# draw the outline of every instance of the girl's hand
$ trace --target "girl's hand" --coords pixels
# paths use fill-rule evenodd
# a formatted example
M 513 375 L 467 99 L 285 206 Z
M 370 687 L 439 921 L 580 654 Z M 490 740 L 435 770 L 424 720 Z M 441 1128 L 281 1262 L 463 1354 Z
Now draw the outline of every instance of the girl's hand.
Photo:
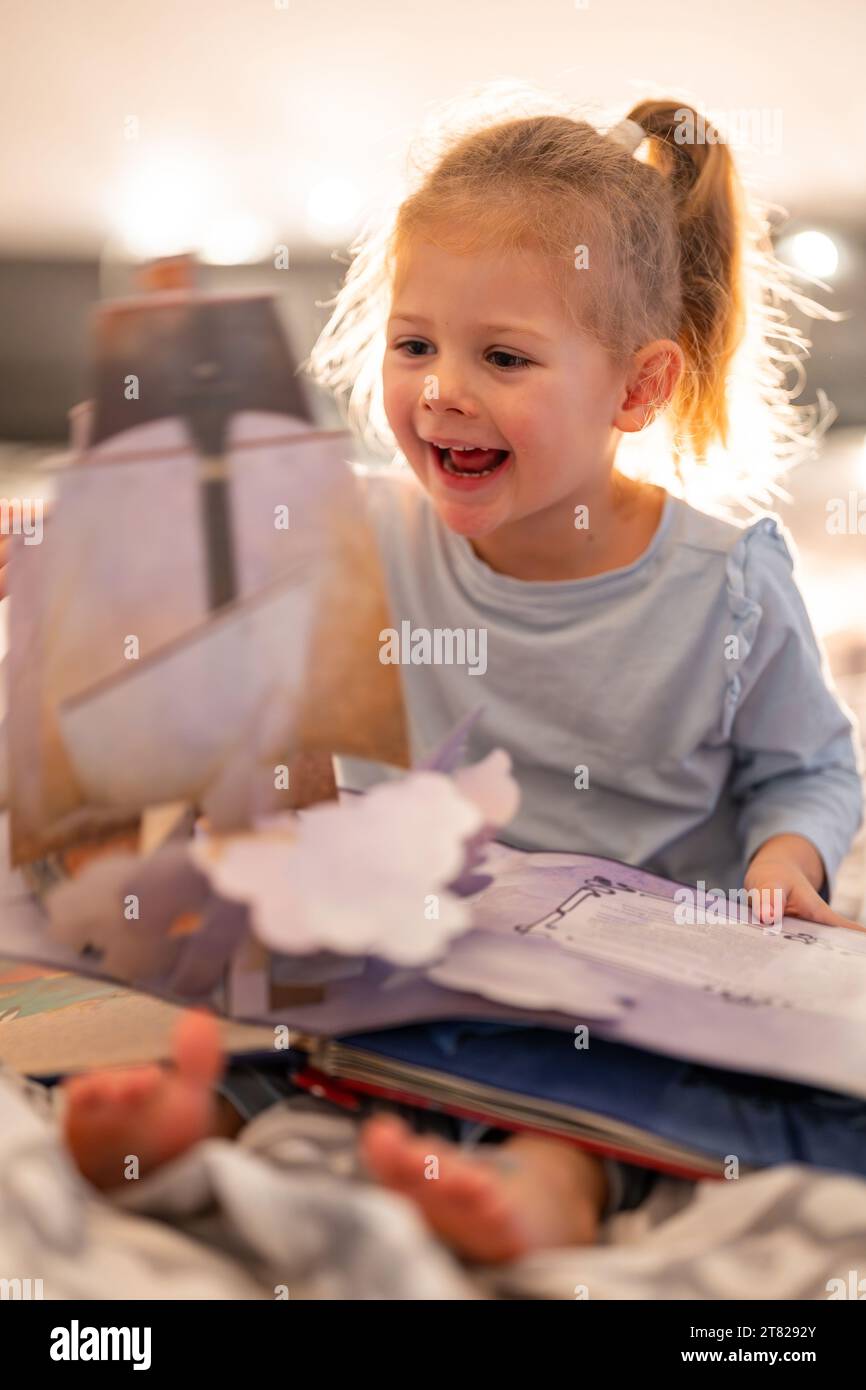
M 744 879 L 744 886 L 747 891 L 758 890 L 760 907 L 759 916 L 763 924 L 775 923 L 780 925 L 782 916 L 786 914 L 822 924 L 844 927 L 862 932 L 866 931 L 866 927 L 833 911 L 820 895 L 804 870 L 789 857 L 775 856 L 759 851 L 751 863 Z M 778 891 L 782 911 L 774 916 L 773 909 L 776 904 L 774 893 Z

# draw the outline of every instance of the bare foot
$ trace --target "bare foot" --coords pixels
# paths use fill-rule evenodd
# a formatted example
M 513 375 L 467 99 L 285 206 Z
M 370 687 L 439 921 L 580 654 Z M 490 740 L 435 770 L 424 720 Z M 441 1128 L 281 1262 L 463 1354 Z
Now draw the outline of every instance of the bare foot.
M 467 1151 L 430 1134 L 415 1135 L 397 1116 L 385 1114 L 372 1117 L 363 1127 L 360 1142 L 362 1156 L 369 1170 L 382 1184 L 415 1202 L 430 1226 L 453 1250 L 470 1259 L 487 1263 L 510 1261 L 534 1249 L 594 1242 L 606 1195 L 606 1181 L 601 1163 L 569 1142 L 523 1134 L 495 1148 L 488 1158 L 481 1150 Z
M 214 1087 L 222 1072 L 223 1062 L 217 1021 L 211 1014 L 189 1011 L 180 1018 L 173 1037 L 173 1063 L 169 1066 L 151 1065 L 128 1069 L 105 1070 L 75 1077 L 64 1083 L 66 1102 L 63 1121 L 67 1144 L 82 1174 L 98 1188 L 109 1189 L 123 1184 L 131 1157 L 138 1159 L 137 1176 L 142 1176 L 218 1130 L 219 1111 Z

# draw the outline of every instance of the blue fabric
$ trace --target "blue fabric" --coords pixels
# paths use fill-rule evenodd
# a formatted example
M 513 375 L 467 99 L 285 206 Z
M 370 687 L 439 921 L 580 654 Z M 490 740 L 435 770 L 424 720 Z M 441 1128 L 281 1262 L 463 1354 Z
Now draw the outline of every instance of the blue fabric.
M 744 1168 L 798 1162 L 866 1177 L 866 1102 L 809 1086 L 698 1065 L 595 1037 L 590 1048 L 576 1054 L 568 1032 L 504 1024 L 463 1022 L 423 1024 L 343 1037 L 341 1042 L 350 1047 L 525 1096 L 585 1110 L 623 1122 L 718 1160 L 720 1175 L 724 1155 L 736 1155 Z
M 798 833 L 813 842 L 824 863 L 830 889 L 863 817 L 862 756 L 850 712 L 837 700 L 795 578 L 793 544 L 779 519 L 769 513 L 746 527 L 716 519 L 667 494 L 660 524 L 647 550 L 631 565 L 584 579 L 561 582 L 527 582 L 496 573 L 477 557 L 468 540 L 445 529 L 412 474 L 396 470 L 360 468 L 380 542 L 394 629 L 462 631 L 479 633 L 462 664 L 401 664 L 413 758 L 421 757 L 444 738 L 457 720 L 482 706 L 481 716 L 468 741 L 467 758 L 475 761 L 497 746 L 511 753 L 522 806 L 502 837 L 523 848 L 593 853 L 645 868 L 677 881 L 725 890 L 741 887 L 748 863 L 762 843 L 778 833 Z M 340 779 L 345 786 L 370 785 L 384 770 L 341 758 Z

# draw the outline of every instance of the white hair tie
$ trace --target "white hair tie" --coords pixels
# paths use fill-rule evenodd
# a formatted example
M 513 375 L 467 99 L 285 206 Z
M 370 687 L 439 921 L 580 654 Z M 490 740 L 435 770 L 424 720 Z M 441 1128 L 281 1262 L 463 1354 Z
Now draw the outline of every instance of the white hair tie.
M 646 133 L 639 123 L 628 118 L 622 121 L 608 132 L 609 137 L 624 147 L 632 155 L 645 137 Z

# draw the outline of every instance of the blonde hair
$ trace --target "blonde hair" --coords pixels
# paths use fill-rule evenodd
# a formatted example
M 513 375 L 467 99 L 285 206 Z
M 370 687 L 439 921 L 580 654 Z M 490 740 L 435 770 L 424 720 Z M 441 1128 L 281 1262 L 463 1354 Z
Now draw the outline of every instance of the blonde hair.
M 351 249 L 352 259 L 328 321 L 304 366 L 316 382 L 334 392 L 350 427 L 373 449 L 395 450 L 382 399 L 381 366 L 391 294 L 404 254 L 418 234 L 456 253 L 538 251 L 572 319 L 623 365 L 645 342 L 669 337 L 681 347 L 686 364 L 670 403 L 659 412 L 665 440 L 654 433 L 654 449 L 633 434 L 620 442 L 619 470 L 655 482 L 711 511 L 757 510 L 784 494 L 777 479 L 809 455 L 836 414 L 821 392 L 817 407 L 795 406 L 810 343 L 789 320 L 786 303 L 814 317 L 841 318 L 793 288 L 793 272 L 773 254 L 766 207 L 749 194 L 721 132 L 687 103 L 670 99 L 642 99 L 627 114 L 645 133 L 635 153 L 605 132 L 526 83 L 495 82 L 439 111 L 410 154 L 410 191 L 386 213 L 368 223 Z M 575 273 L 577 247 L 588 247 L 592 272 Z M 785 388 L 789 369 L 799 374 L 796 389 Z

